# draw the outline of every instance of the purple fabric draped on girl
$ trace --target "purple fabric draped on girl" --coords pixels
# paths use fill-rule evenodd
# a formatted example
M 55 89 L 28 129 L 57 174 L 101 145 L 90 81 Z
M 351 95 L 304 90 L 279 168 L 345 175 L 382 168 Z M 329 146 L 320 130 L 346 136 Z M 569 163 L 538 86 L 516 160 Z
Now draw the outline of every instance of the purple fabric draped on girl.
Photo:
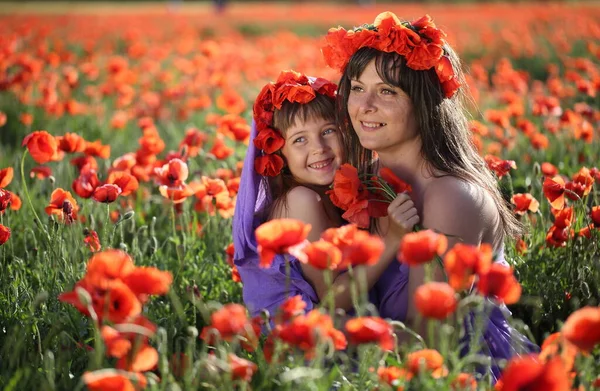
M 286 292 L 285 258 L 278 254 L 269 268 L 260 268 L 254 231 L 263 222 L 256 214 L 274 200 L 269 200 L 266 181 L 254 170 L 254 160 L 258 154 L 253 142 L 257 134 L 256 127 L 253 121 L 247 154 L 245 158 L 233 221 L 234 262 L 238 269 L 243 285 L 243 299 L 252 316 L 258 315 L 264 309 L 273 315 L 281 304 L 290 296 L 300 295 L 307 305 L 306 309 L 311 310 L 319 302 L 318 297 L 311 285 L 304 279 L 298 260 L 290 255 L 286 256 L 290 262 L 290 291 Z M 375 306 L 382 317 L 401 321 L 405 319 L 408 299 L 407 291 L 408 275 L 408 266 L 393 261 L 369 292 L 369 300 Z

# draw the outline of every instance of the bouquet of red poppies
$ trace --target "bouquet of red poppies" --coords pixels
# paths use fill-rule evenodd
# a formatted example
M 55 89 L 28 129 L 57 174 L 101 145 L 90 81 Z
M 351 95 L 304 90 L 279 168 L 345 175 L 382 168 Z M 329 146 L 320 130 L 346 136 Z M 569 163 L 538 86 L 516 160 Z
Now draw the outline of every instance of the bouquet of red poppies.
M 349 164 L 344 164 L 338 170 L 335 175 L 331 190 L 327 192 L 333 204 L 345 211 L 342 217 L 346 220 L 357 225 L 362 228 L 368 228 L 371 217 L 382 217 L 387 216 L 387 208 L 390 202 L 395 199 L 398 193 L 412 191 L 412 187 L 400 179 L 388 168 L 381 168 L 379 176 L 371 175 L 359 175 L 357 169 Z

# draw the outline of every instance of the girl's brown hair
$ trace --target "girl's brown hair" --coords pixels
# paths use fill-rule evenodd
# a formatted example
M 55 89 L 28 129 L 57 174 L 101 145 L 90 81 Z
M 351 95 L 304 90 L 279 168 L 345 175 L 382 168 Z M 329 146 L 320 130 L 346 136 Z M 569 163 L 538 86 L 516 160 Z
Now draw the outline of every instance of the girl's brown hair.
M 369 63 L 374 59 L 378 75 L 385 83 L 402 89 L 411 99 L 420 137 L 422 142 L 421 154 L 435 170 L 445 173 L 440 176 L 451 175 L 486 189 L 493 198 L 501 218 L 504 234 L 514 238 L 521 233 L 522 228 L 502 197 L 497 185 L 497 181 L 477 151 L 471 139 L 466 112 L 463 103 L 473 103 L 472 98 L 466 93 L 465 88 L 460 88 L 452 98 L 445 98 L 441 85 L 434 69 L 417 71 L 407 67 L 405 58 L 397 53 L 386 53 L 373 48 L 364 47 L 358 50 L 351 58 L 345 69 L 339 84 L 337 107 L 338 122 L 344 136 L 346 153 L 348 154 L 348 162 L 358 168 L 360 172 L 373 172 L 377 169 L 373 164 L 373 152 L 362 147 L 350 120 L 347 103 L 349 98 L 351 81 L 359 78 Z M 445 44 L 444 49 L 448 55 L 461 86 L 466 86 L 459 58 L 449 45 Z

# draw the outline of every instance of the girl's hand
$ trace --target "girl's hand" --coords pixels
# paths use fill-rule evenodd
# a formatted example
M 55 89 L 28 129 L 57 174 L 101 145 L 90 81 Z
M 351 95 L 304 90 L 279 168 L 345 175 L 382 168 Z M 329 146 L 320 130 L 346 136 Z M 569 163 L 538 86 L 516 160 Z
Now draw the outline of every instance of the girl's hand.
M 389 228 L 387 234 L 399 239 L 403 237 L 404 235 L 413 231 L 414 226 L 420 222 L 419 216 L 412 200 L 407 193 L 398 193 L 397 197 L 392 201 L 388 207 Z

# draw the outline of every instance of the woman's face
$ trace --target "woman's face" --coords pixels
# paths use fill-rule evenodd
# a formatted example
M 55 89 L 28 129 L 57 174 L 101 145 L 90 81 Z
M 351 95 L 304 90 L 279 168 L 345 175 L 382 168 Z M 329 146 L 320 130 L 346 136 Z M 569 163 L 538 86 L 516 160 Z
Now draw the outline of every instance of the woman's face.
M 380 153 L 393 148 L 407 141 L 412 140 L 418 136 L 411 98 L 401 89 L 385 83 L 378 75 L 374 59 L 367 66 L 359 78 L 351 80 L 350 92 L 347 103 L 350 120 L 362 146 Z

